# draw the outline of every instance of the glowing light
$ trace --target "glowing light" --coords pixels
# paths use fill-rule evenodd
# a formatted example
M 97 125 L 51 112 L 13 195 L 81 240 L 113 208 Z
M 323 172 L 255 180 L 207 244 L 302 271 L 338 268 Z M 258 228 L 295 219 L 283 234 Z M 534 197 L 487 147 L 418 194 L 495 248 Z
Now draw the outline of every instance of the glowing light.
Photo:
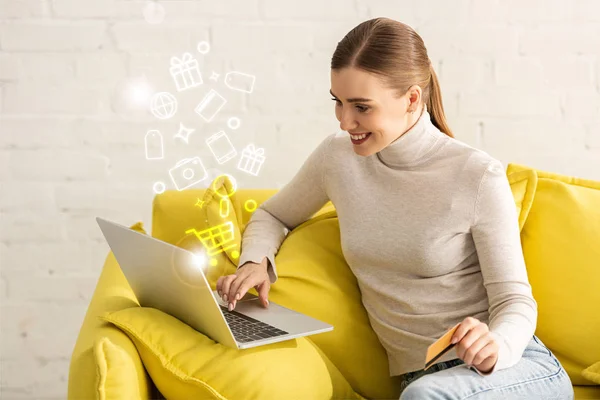
M 143 79 L 137 79 L 133 80 L 127 85 L 126 94 L 130 105 L 134 107 L 146 107 L 149 103 L 150 98 L 153 94 L 153 90 L 151 86 L 148 82 Z
M 205 254 L 195 254 L 194 257 L 194 265 L 199 268 L 205 269 L 207 265 L 207 258 Z

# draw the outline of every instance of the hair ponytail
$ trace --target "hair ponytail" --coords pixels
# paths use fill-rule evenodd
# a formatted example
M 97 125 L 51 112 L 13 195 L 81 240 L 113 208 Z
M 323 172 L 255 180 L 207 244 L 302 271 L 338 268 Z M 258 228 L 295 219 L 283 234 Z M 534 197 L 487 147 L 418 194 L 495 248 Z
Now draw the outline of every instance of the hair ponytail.
M 431 62 L 430 61 L 429 66 L 431 77 L 429 95 L 427 101 L 427 109 L 431 116 L 432 122 L 440 131 L 453 138 L 455 138 L 447 123 L 444 111 L 440 87 L 438 79 Z

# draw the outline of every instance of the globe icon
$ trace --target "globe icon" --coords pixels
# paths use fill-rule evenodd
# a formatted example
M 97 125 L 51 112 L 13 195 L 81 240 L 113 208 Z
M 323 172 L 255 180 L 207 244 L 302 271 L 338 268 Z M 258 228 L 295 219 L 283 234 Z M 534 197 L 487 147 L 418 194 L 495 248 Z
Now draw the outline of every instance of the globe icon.
M 177 101 L 175 97 L 171 94 L 167 92 L 160 92 L 153 95 L 150 102 L 150 110 L 154 116 L 160 119 L 167 119 L 172 117 L 176 113 L 177 109 Z

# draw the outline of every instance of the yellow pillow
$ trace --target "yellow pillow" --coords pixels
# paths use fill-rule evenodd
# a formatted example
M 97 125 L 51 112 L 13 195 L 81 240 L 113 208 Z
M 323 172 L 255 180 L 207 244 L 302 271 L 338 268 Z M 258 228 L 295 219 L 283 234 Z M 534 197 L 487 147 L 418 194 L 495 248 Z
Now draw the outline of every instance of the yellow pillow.
M 205 222 L 210 230 L 204 229 L 206 235 L 203 244 L 208 244 L 208 250 L 223 252 L 218 254 L 226 255 L 232 264 L 237 264 L 239 257 L 241 242 L 241 235 L 238 216 L 240 207 L 237 201 L 237 185 L 229 179 L 227 175 L 221 175 L 214 180 L 205 191 L 202 199 L 205 218 Z
M 509 182 L 513 195 L 517 209 L 518 217 L 519 229 L 522 230 L 532 205 L 537 185 L 537 173 L 533 170 L 523 170 L 508 174 L 507 178 Z
M 387 356 L 385 350 L 371 327 L 367 313 L 362 304 L 360 291 L 355 277 L 344 259 L 341 248 L 339 223 L 335 211 L 326 211 L 293 229 L 282 244 L 276 258 L 279 279 L 271 288 L 269 297 L 272 301 L 329 323 L 335 327 L 333 331 L 309 337 L 339 369 L 355 391 L 368 398 L 398 398 L 400 393 L 400 377 L 390 377 Z
M 536 333 L 563 363 L 574 385 L 593 384 L 581 375 L 584 369 L 600 360 L 600 319 L 598 312 L 600 301 L 600 208 L 600 182 L 576 178 L 537 170 L 537 185 L 530 211 L 521 233 L 521 239 L 530 282 L 532 286 L 534 298 L 538 301 L 538 321 Z M 507 174 L 532 169 L 516 164 L 509 164 Z
M 587 379 L 595 383 L 600 384 L 600 362 L 597 362 L 586 369 L 582 371 L 582 375 Z
M 240 229 L 242 214 L 238 193 L 239 188 L 225 175 L 221 175 L 213 180 L 206 189 L 178 191 L 168 191 L 155 197 L 153 207 L 153 223 L 152 236 L 166 242 L 171 243 L 200 255 L 206 259 L 205 273 L 209 282 L 214 289 L 217 279 L 221 276 L 235 273 L 241 247 L 241 234 Z
M 167 399 L 251 399 L 272 400 L 289 399 L 361 399 L 352 389 L 340 372 L 317 347 L 304 337 L 250 349 L 239 350 L 229 348 L 217 343 L 175 318 L 156 309 L 140 307 L 133 307 L 108 314 L 103 317 L 106 321 L 113 323 L 127 334 L 135 344 L 150 376 L 157 387 Z
M 138 381 L 138 376 L 133 361 L 127 352 L 113 343 L 108 337 L 103 337 L 95 342 L 93 350 L 97 368 L 97 383 L 96 381 L 97 394 L 96 399 L 100 400 L 121 399 L 132 399 L 130 400 L 142 399 L 138 386 L 132 383 Z

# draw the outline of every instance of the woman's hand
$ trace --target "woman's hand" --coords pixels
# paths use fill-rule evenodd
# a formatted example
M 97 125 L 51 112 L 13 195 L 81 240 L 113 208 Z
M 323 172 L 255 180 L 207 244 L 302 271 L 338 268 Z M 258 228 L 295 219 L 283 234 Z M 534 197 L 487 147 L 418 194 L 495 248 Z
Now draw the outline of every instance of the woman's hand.
M 456 350 L 458 357 L 468 365 L 476 367 L 480 372 L 485 373 L 491 371 L 498 359 L 498 355 L 499 345 L 489 331 L 488 325 L 472 317 L 467 317 L 461 323 L 455 332 L 452 338 L 452 343 L 457 343 Z
M 258 292 L 260 300 L 264 307 L 268 308 L 268 295 L 270 288 L 270 280 L 268 275 L 266 262 L 259 264 L 251 262 L 247 262 L 239 268 L 235 274 L 220 277 L 217 282 L 216 287 L 218 293 L 225 301 L 229 302 L 229 311 L 233 310 L 238 300 L 242 298 L 248 290 L 254 287 Z

